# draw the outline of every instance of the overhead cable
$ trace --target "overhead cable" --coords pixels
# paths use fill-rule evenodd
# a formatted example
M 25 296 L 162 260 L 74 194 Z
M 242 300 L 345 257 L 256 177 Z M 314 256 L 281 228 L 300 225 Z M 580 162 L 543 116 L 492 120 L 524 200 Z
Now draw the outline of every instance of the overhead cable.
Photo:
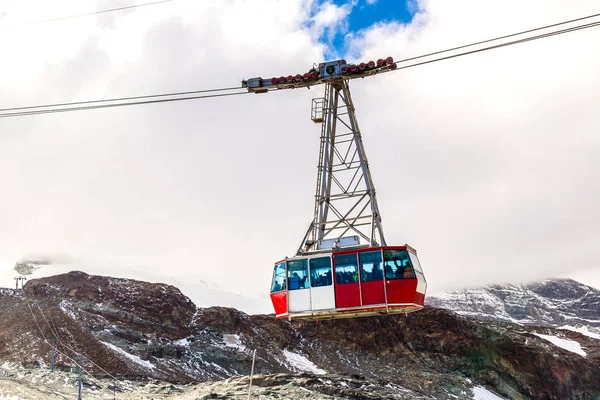
M 54 330 L 52 326 L 49 322 L 37 301 L 35 303 L 43 318 L 53 334 L 58 343 L 64 348 L 72 352 L 77 356 L 84 358 L 87 360 L 97 368 L 109 376 L 114 380 L 119 380 L 115 376 L 97 364 L 92 360 L 89 357 L 85 356 L 74 349 L 63 343 L 60 339 L 56 330 Z
M 212 89 L 141 96 L 114 98 L 110 99 L 40 105 L 0 109 L 0 118 L 24 116 L 62 112 L 90 110 L 108 108 L 189 100 L 241 95 L 252 93 L 247 91 L 191 96 L 186 95 L 193 94 L 208 93 L 226 91 L 243 90 L 242 86 L 228 88 Z M 458 57 L 536 40 L 548 37 L 599 26 L 600 21 L 592 22 L 523 38 L 486 47 L 463 52 L 407 65 L 403 64 L 411 61 L 483 44 L 563 25 L 600 16 L 600 13 L 588 16 L 515 33 L 452 48 L 405 59 L 394 62 L 397 66 L 396 70 L 405 69 Z M 165 99 L 160 97 L 170 97 Z
M 243 91 L 241 92 L 195 96 L 185 97 L 179 97 L 173 98 L 148 100 L 129 102 L 93 105 L 78 107 L 63 107 L 26 111 L 7 113 L 0 113 L 0 118 L 45 114 L 64 112 L 89 110 L 120 107 L 127 106 L 172 102 L 190 100 L 220 97 L 232 96 L 249 94 L 251 92 Z
M 164 93 L 160 94 L 125 97 L 105 99 L 62 103 L 47 104 L 41 105 L 17 107 L 0 109 L 0 114 L 9 111 L 27 110 L 43 108 L 56 107 L 70 106 L 90 104 L 99 103 L 103 103 L 134 100 L 143 99 L 163 97 L 170 97 L 204 93 L 238 90 L 243 88 L 238 86 L 238 87 L 199 90 L 180 92 Z
M 120 7 L 116 8 L 108 9 L 85 13 L 66 16 L 58 17 L 50 19 L 28 22 L 23 25 L 31 25 L 58 21 L 63 20 L 70 19 L 87 16 L 106 13 L 131 9 L 164 3 L 170 2 L 173 0 L 161 0 L 152 2 Z M 16 25 L 17 26 L 12 26 L 0 27 L 0 30 L 5 29 L 12 28 L 16 28 L 22 25 Z
M 45 343 L 50 346 L 54 347 L 54 351 L 61 355 L 70 360 L 78 367 L 88 376 L 92 379 L 98 382 L 98 387 L 106 390 L 106 388 L 101 385 L 99 380 L 92 375 L 83 367 L 82 362 L 81 364 L 76 360 L 65 353 L 60 351 L 54 346 L 50 343 L 44 334 L 35 316 L 27 298 L 23 290 L 23 295 L 28 307 L 31 314 Z
M 483 52 L 489 50 L 500 48 L 536 40 L 544 38 L 594 27 L 600 26 L 600 21 L 595 22 L 564 29 L 521 39 L 516 40 L 482 48 L 460 53 L 438 58 L 431 60 L 416 63 L 404 66 L 399 64 L 418 58 L 426 57 L 427 56 L 422 56 L 404 60 L 397 61 L 394 63 L 398 66 L 396 70 L 404 69 L 436 62 L 468 55 Z M 434 53 L 439 55 L 440 52 Z
M 540 27 L 498 37 L 484 40 L 443 50 L 430 53 L 418 56 L 408 58 L 396 61 L 396 64 L 410 61 L 444 53 L 448 52 L 462 49 L 496 41 L 526 34 L 527 33 L 531 33 L 543 30 L 550 28 L 564 25 L 597 17 L 600 17 L 600 13 L 591 15 L 570 20 L 558 23 L 547 25 Z

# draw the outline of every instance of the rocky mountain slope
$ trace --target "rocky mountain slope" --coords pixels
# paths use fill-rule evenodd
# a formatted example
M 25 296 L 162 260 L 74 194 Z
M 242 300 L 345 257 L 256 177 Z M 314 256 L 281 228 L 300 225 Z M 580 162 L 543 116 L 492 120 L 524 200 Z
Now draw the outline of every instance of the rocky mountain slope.
M 0 373 L 0 390 L 18 382 L 28 385 L 25 372 L 33 376 L 30 381 L 43 382 L 41 375 L 50 364 L 50 339 L 59 339 L 57 366 L 66 375 L 78 356 L 84 356 L 81 362 L 90 374 L 86 394 L 102 396 L 100 388 L 115 382 L 121 392 L 133 398 L 230 399 L 247 397 L 247 379 L 252 363 L 252 351 L 256 349 L 255 390 L 264 398 L 447 399 L 478 398 L 478 393 L 494 394 L 507 399 L 596 399 L 600 397 L 600 340 L 580 333 L 547 327 L 525 326 L 503 321 L 482 321 L 432 307 L 404 316 L 389 316 L 330 321 L 289 323 L 267 315 L 250 316 L 233 309 L 217 307 L 199 309 L 174 286 L 73 273 L 28 281 L 23 295 L 11 289 L 0 290 L 0 364 L 11 367 Z M 54 393 L 73 393 L 72 379 L 52 378 L 53 385 L 62 382 Z M 154 380 L 174 385 L 156 384 Z
M 527 325 L 562 327 L 575 329 L 580 328 L 586 328 L 593 333 L 600 334 L 600 290 L 593 288 L 570 279 L 558 279 L 539 282 L 523 285 L 498 285 L 486 287 L 454 291 L 438 296 L 429 296 L 426 301 L 430 306 L 448 309 L 463 315 L 485 320 L 502 320 Z
M 235 308 L 250 314 L 267 313 L 271 311 L 271 304 L 268 294 L 263 290 L 251 291 L 243 294 L 231 292 L 229 287 L 225 287 L 213 281 L 207 280 L 199 273 L 185 274 L 178 268 L 161 272 L 153 272 L 148 269 L 124 265 L 107 265 L 90 261 L 78 260 L 66 255 L 49 255 L 39 254 L 34 257 L 23 258 L 15 263 L 12 267 L 7 264 L 4 268 L 0 264 L 0 287 L 15 287 L 14 278 L 18 275 L 23 276 L 26 280 L 41 279 L 48 277 L 67 273 L 76 269 L 92 275 L 115 276 L 151 282 L 157 282 L 169 284 L 175 286 L 198 306 L 203 307 L 208 307 L 217 305 Z

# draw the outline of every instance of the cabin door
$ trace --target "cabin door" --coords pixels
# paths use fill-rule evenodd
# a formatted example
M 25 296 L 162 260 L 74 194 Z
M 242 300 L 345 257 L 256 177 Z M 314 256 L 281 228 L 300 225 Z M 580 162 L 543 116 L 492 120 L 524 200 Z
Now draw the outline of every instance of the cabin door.
M 386 300 L 382 264 L 382 254 L 381 250 L 363 252 L 359 253 L 360 279 L 362 305 L 380 305 L 385 304 Z
M 288 296 L 289 312 L 295 312 L 310 311 L 311 307 L 309 282 L 308 275 L 308 259 L 293 259 L 287 261 L 288 283 Z
M 360 286 L 358 274 L 358 257 L 357 253 L 347 253 L 334 256 L 335 280 L 335 302 L 336 308 L 345 308 L 358 307 L 361 305 Z
M 311 258 L 309 262 L 311 290 L 311 309 L 314 311 L 335 309 L 335 297 L 332 274 L 331 256 L 323 257 Z

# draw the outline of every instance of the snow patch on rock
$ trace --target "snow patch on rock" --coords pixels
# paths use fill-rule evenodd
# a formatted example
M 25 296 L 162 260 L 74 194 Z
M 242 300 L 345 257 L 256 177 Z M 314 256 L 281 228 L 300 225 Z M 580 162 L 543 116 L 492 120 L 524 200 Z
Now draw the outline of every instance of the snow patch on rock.
M 477 386 L 473 388 L 473 400 L 505 400 L 505 399 L 498 396 L 481 386 Z
M 597 339 L 600 340 L 600 334 L 595 333 L 590 331 L 587 326 L 582 326 L 576 327 L 565 325 L 566 326 L 559 327 L 559 329 L 566 330 L 567 330 L 580 333 L 591 338 Z
M 327 373 L 327 372 L 319 368 L 313 363 L 304 356 L 287 350 L 283 350 L 283 353 L 287 361 L 292 367 L 301 371 L 309 372 L 322 375 Z
M 587 354 L 583 350 L 578 342 L 572 340 L 560 338 L 555 336 L 534 333 L 534 335 L 544 339 L 552 343 L 556 346 L 560 347 L 566 350 L 580 355 L 586 358 Z
M 231 347 L 236 349 L 242 352 L 244 352 L 248 351 L 248 348 L 242 343 L 239 335 L 235 334 L 224 334 L 223 336 L 224 342 L 226 347 Z
M 60 309 L 73 320 L 77 320 L 78 319 L 74 311 L 72 304 L 65 300 L 62 300 L 59 305 Z
M 124 356 L 137 364 L 149 369 L 154 369 L 155 367 L 153 364 L 148 361 L 142 359 L 123 350 L 116 346 L 106 342 L 100 342 L 112 350 Z
M 173 342 L 175 343 L 173 344 L 185 347 L 189 347 L 190 343 L 188 339 L 186 338 L 182 338 L 184 339 L 180 339 Z

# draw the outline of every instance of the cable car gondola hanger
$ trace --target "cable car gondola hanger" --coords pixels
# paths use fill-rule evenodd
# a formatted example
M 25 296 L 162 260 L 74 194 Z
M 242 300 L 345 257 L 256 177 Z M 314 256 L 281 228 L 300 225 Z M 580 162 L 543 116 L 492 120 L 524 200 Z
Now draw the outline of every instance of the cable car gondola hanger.
M 311 120 L 321 124 L 321 139 L 313 219 L 294 257 L 278 261 L 274 267 L 270 295 L 277 318 L 313 320 L 356 317 L 417 311 L 423 308 L 427 284 L 418 259 L 416 250 L 409 246 L 388 246 L 385 240 L 376 194 L 361 136 L 348 83 L 350 79 L 361 78 L 394 70 L 398 67 L 392 57 L 355 65 L 342 60 L 324 62 L 307 73 L 263 79 L 259 77 L 242 81 L 242 86 L 250 92 L 263 93 L 273 90 L 307 87 L 325 84 L 325 97 L 312 99 Z

